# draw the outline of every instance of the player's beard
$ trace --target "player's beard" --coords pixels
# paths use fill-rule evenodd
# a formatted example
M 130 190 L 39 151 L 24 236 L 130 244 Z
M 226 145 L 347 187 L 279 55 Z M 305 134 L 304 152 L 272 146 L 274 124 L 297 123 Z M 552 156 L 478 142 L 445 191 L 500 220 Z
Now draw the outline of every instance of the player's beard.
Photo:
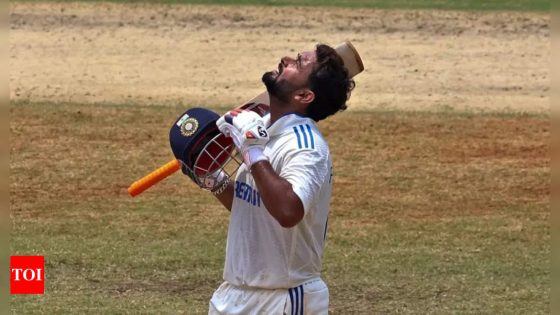
M 285 80 L 278 80 L 278 74 L 273 71 L 263 73 L 262 80 L 270 96 L 272 96 L 285 103 L 289 103 L 291 94 L 297 89 L 291 83 Z

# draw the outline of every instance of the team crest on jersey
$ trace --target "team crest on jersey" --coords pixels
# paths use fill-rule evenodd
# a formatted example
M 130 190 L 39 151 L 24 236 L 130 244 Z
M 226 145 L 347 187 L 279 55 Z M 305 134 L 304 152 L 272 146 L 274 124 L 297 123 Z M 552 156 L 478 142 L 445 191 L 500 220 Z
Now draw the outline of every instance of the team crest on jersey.
M 182 122 L 180 127 L 181 133 L 183 136 L 188 137 L 193 135 L 197 130 L 199 126 L 199 122 L 194 118 L 193 117 L 189 117 Z

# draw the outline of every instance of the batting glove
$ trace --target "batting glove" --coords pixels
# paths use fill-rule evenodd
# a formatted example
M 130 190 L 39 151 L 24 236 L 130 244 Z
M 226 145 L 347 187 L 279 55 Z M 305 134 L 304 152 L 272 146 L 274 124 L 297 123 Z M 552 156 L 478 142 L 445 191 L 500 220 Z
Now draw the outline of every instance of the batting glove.
M 254 163 L 269 159 L 263 154 L 264 147 L 269 140 L 269 137 L 262 117 L 253 111 L 243 111 L 235 110 L 227 113 L 218 119 L 217 124 L 218 129 L 225 135 L 232 138 L 234 143 L 243 156 L 244 162 L 249 169 Z

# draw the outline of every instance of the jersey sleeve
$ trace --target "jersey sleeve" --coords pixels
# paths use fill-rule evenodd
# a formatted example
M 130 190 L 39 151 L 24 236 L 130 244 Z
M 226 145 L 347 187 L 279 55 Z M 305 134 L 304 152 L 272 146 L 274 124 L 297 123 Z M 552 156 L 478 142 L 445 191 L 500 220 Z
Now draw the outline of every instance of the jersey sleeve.
M 330 176 L 329 153 L 326 143 L 317 143 L 314 148 L 293 149 L 285 158 L 284 164 L 280 172 L 280 176 L 287 180 L 292 186 L 293 191 L 301 200 L 306 214 L 313 204 L 318 200 L 321 189 Z

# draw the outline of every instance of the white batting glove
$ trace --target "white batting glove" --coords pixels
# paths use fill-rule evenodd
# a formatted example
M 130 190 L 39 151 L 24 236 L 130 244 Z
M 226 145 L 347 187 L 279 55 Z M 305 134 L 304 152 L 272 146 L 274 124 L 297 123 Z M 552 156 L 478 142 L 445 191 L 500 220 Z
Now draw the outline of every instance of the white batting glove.
M 239 111 L 235 110 L 227 113 L 218 119 L 217 124 L 218 129 L 225 135 L 232 138 L 234 143 L 243 156 L 244 162 L 250 170 L 253 164 L 260 161 L 269 159 L 263 154 L 264 147 L 269 140 L 269 137 L 262 117 L 253 111 Z

